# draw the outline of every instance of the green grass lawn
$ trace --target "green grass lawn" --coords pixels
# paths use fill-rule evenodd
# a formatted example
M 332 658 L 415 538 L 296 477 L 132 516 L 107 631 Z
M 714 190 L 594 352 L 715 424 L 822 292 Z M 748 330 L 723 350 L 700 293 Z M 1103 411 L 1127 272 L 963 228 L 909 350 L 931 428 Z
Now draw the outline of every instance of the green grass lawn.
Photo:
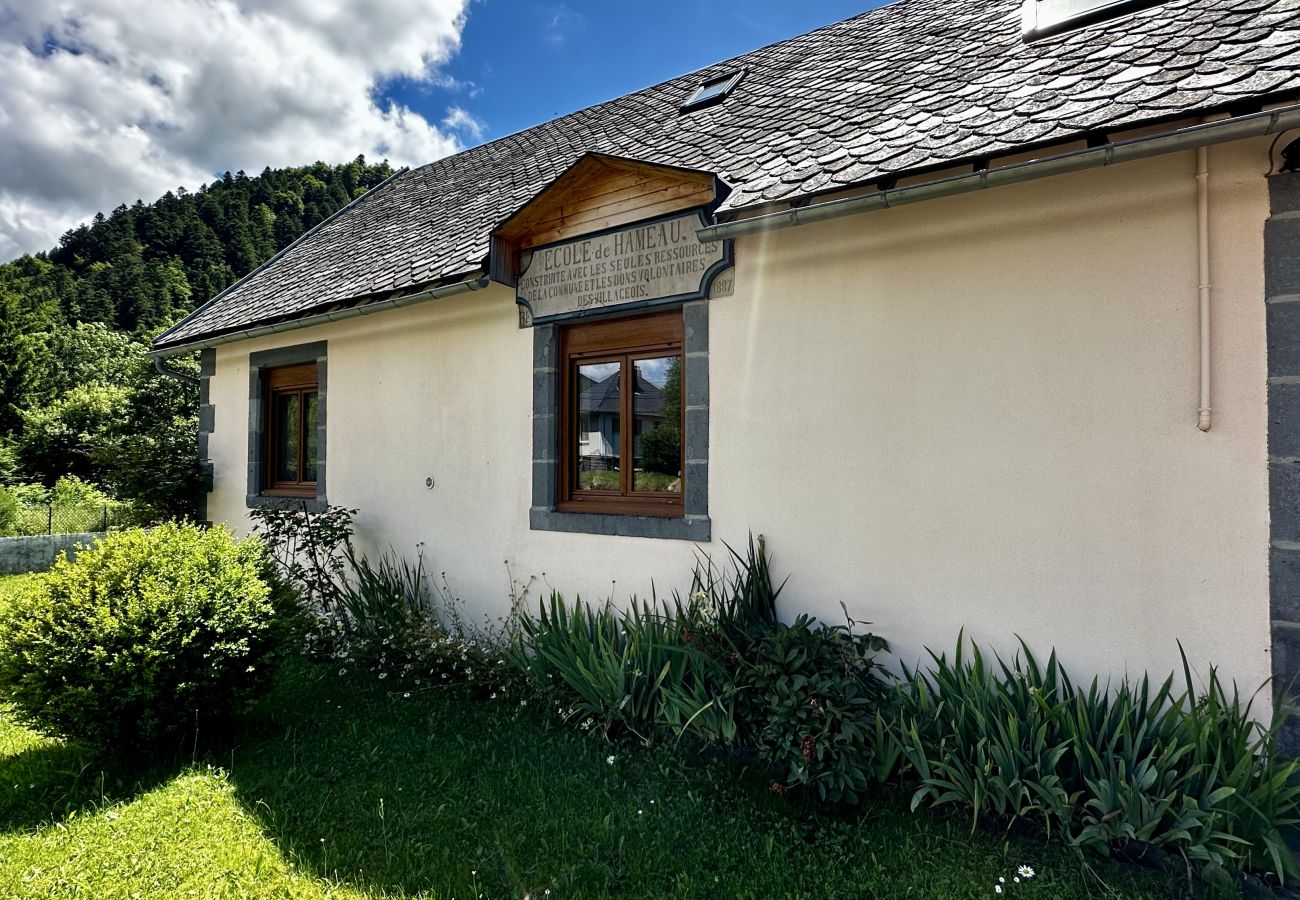
M 177 748 L 175 763 L 131 769 L 122 761 L 102 765 L 89 750 L 36 736 L 0 714 L 0 898 L 500 898 L 657 897 L 730 898 L 993 897 L 993 884 L 1023 862 L 1039 872 L 1033 881 L 1009 886 L 1005 898 L 1168 897 L 1185 893 L 1185 882 L 1041 845 L 970 830 L 970 821 L 908 813 L 905 796 L 887 793 L 851 814 L 816 813 L 767 791 L 767 779 L 725 760 L 706 760 L 671 745 L 650 751 L 581 733 L 518 701 L 473 701 L 441 690 L 404 697 L 370 675 L 339 676 L 337 669 L 294 662 L 280 677 L 272 695 L 247 717 L 244 734 L 222 749 Z

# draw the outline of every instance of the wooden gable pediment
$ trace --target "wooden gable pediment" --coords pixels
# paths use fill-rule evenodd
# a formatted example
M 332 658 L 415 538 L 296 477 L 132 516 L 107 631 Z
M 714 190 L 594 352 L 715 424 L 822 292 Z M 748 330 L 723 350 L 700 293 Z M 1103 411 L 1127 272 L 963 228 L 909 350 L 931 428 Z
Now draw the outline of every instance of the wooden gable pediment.
M 689 209 L 712 206 L 724 196 L 725 188 L 713 173 L 649 163 L 597 153 L 587 153 L 492 231 L 490 273 L 493 280 L 514 286 L 520 251 Z

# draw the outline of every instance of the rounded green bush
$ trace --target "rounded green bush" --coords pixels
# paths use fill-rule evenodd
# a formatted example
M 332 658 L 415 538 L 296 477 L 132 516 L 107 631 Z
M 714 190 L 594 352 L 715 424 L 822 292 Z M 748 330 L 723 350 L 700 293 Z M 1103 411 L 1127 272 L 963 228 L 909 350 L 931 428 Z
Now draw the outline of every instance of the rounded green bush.
M 208 733 L 255 694 L 263 682 L 280 633 L 274 600 L 262 574 L 267 564 L 264 547 L 256 538 L 239 542 L 226 530 L 167 524 L 150 531 L 133 530 L 116 533 L 81 551 L 74 561 L 61 560 L 0 614 L 0 695 L 11 701 L 19 717 L 42 730 L 116 746 L 148 744 L 173 733 L 198 727 Z

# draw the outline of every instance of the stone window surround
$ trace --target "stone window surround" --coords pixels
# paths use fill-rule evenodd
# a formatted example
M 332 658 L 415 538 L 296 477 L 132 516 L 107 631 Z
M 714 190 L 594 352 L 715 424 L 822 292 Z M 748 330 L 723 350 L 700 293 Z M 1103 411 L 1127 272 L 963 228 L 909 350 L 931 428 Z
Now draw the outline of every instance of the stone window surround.
M 324 512 L 328 506 L 326 490 L 327 452 L 327 341 L 320 341 L 251 353 L 249 357 L 248 475 L 246 505 L 250 508 L 303 504 L 308 512 Z M 317 428 L 318 454 L 317 496 L 313 499 L 267 496 L 262 493 L 266 450 L 264 430 L 265 424 L 265 387 L 263 373 L 270 369 L 313 362 L 317 364 L 319 407 Z
M 564 325 L 546 324 L 534 326 L 532 506 L 529 513 L 531 530 L 672 539 L 705 542 L 711 539 L 711 524 L 708 514 L 709 374 L 708 363 L 708 300 L 696 300 L 683 303 L 686 398 L 684 409 L 685 477 L 684 516 L 673 517 L 557 512 L 559 472 L 559 437 L 558 430 L 560 330 Z

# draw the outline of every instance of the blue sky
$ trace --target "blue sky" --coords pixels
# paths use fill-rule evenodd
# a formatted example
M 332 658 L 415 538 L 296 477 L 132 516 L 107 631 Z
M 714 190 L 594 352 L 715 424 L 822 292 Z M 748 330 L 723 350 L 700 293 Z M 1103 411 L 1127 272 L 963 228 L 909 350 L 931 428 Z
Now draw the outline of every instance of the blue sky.
M 612 3 L 578 0 L 562 3 L 525 3 L 518 0 L 476 0 L 470 5 L 460 51 L 442 70 L 454 85 L 420 84 L 400 80 L 387 85 L 383 94 L 437 121 L 449 103 L 459 105 L 483 124 L 483 140 L 490 140 L 530 126 L 856 14 L 881 5 L 880 0 L 749 0 L 743 3 L 702 0 L 653 4 Z

